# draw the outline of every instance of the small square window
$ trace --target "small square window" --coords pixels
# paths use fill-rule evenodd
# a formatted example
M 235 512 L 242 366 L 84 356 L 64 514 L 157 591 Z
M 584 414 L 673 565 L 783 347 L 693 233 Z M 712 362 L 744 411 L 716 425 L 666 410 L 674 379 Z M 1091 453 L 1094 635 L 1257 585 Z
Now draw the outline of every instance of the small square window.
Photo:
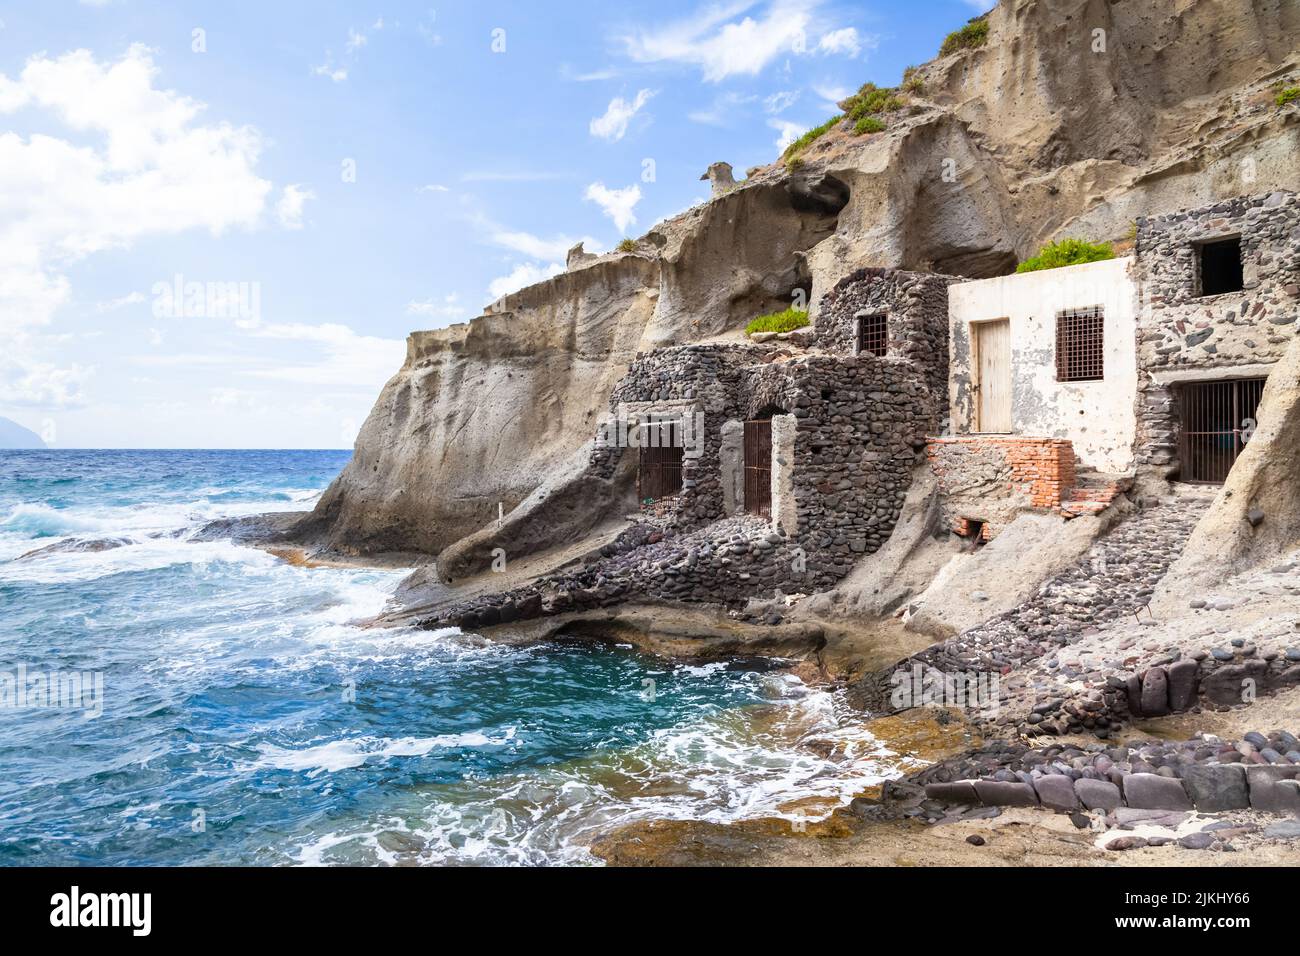
M 1100 307 L 1091 307 L 1082 309 L 1067 310 L 1057 313 L 1056 347 L 1057 379 L 1062 382 L 1103 380 L 1104 376 L 1104 310 Z
M 884 357 L 887 353 L 887 318 L 885 313 L 861 316 L 858 319 L 858 353 Z
M 1200 296 L 1211 296 L 1241 291 L 1244 285 L 1240 237 L 1201 244 L 1199 248 Z

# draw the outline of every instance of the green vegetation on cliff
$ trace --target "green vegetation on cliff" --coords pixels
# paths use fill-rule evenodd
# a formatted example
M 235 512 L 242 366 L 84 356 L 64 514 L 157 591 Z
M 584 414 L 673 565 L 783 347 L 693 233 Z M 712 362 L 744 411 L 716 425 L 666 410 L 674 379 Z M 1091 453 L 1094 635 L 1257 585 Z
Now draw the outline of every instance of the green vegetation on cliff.
M 820 137 L 832 129 L 845 118 L 841 114 L 833 117 L 821 125 L 809 130 L 797 139 L 786 149 L 782 156 L 789 162 Z
M 958 30 L 951 33 L 945 38 L 940 50 L 940 56 L 947 56 L 960 50 L 977 48 L 985 45 L 989 36 L 989 25 L 987 20 L 975 20 Z
M 1113 247 L 1108 243 L 1094 243 L 1077 239 L 1066 239 L 1044 246 L 1037 255 L 1019 264 L 1016 271 L 1022 273 L 1052 269 L 1115 258 Z
M 792 307 L 783 311 L 758 317 L 749 322 L 745 329 L 746 334 L 751 334 L 757 332 L 787 332 L 809 325 L 809 312 Z

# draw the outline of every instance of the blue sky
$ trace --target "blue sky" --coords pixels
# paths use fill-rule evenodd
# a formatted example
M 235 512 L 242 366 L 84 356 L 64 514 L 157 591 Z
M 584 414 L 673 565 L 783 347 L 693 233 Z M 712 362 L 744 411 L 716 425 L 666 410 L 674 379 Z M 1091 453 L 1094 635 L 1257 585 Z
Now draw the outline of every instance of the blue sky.
M 471 319 L 489 300 L 558 269 L 565 249 L 580 239 L 603 250 L 706 197 L 699 176 L 711 161 L 727 160 L 739 171 L 775 159 L 781 143 L 834 114 L 833 101 L 868 80 L 894 85 L 906 65 L 930 59 L 945 34 L 988 6 L 987 0 L 790 0 L 570 2 L 145 2 L 141 0 L 31 0 L 0 5 L 0 413 L 44 434 L 55 447 L 348 447 L 384 381 L 400 366 L 406 332 Z

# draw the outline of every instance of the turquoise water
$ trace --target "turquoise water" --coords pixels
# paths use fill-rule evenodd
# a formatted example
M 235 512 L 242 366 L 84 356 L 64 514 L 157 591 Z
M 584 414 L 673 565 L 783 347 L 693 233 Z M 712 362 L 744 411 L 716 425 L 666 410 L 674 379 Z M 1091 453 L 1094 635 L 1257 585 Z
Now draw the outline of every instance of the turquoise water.
M 756 816 L 801 816 L 790 803 L 819 797 L 825 810 L 896 770 L 898 764 L 832 693 L 807 688 L 790 676 L 722 663 L 694 667 L 668 663 L 623 648 L 561 645 L 509 649 L 457 631 L 367 630 L 356 623 L 382 610 L 402 576 L 401 572 L 295 567 L 256 549 L 190 539 L 214 517 L 308 508 L 349 458 L 341 452 L 0 452 L 0 864 L 179 864 L 590 863 L 589 843 L 620 823 L 664 817 L 732 820 Z M 49 673 L 86 675 L 76 700 L 32 700 Z M 103 550 L 31 551 L 70 542 Z

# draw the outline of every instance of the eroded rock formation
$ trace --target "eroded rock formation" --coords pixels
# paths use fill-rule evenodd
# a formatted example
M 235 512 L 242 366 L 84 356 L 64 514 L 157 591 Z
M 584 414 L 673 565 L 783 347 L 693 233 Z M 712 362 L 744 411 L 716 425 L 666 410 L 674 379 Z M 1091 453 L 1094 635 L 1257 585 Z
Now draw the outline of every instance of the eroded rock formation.
M 293 536 L 316 547 L 351 552 L 411 551 L 435 554 L 527 501 L 566 462 L 578 461 L 611 392 L 639 351 L 728 335 L 757 314 L 786 306 L 796 289 L 808 293 L 811 307 L 843 276 L 864 266 L 899 267 L 981 277 L 1005 273 L 1046 239 L 1067 235 L 1122 240 L 1136 219 L 1241 194 L 1300 188 L 1300 112 L 1274 108 L 1271 88 L 1300 74 L 1300 7 L 1291 0 L 1154 0 L 1114 3 L 1097 0 L 1002 0 L 989 15 L 988 45 L 937 59 L 916 72 L 922 86 L 880 134 L 858 137 L 843 123 L 804 151 L 797 171 L 775 163 L 650 231 L 631 253 L 571 255 L 568 272 L 504 298 L 471 323 L 409 337 L 407 361 L 385 388 L 358 438 L 353 460 Z M 564 511 L 551 526 L 558 537 L 574 534 L 622 501 L 615 489 L 578 521 Z M 526 517 L 532 535 L 545 531 L 535 503 Z

